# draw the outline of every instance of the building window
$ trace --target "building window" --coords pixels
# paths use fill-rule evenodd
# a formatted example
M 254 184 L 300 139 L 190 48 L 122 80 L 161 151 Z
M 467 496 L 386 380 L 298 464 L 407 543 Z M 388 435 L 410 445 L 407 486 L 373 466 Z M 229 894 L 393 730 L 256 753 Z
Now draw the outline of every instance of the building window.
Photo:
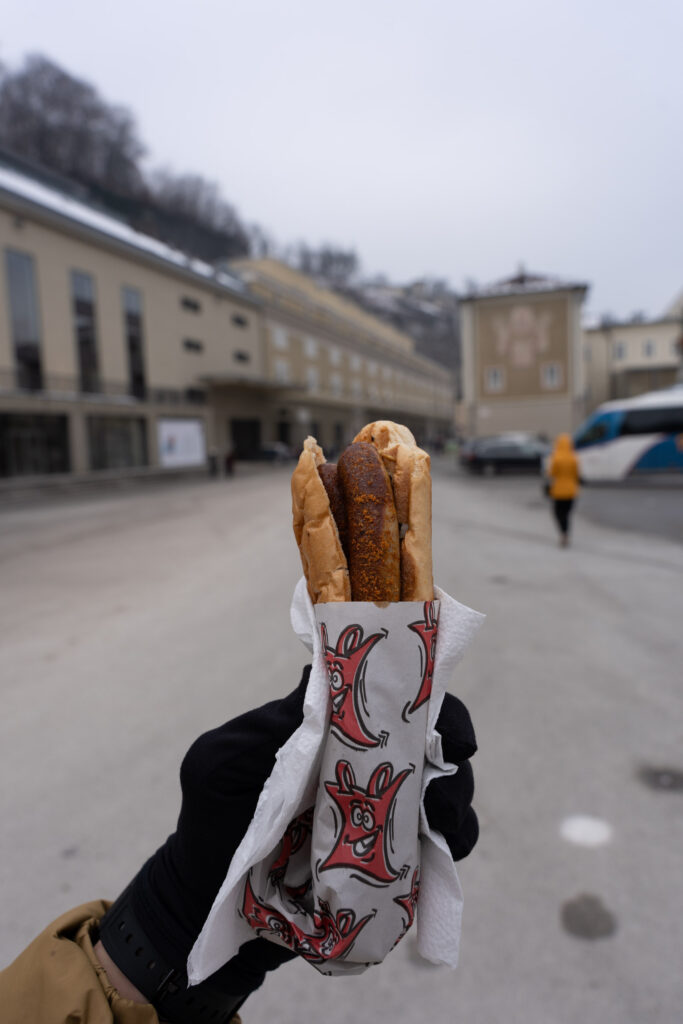
M 373 360 L 368 360 L 366 365 L 367 367 L 367 373 L 372 376 L 375 376 L 377 373 L 379 368 L 377 362 Z
M 352 371 L 356 372 L 360 371 L 362 363 L 361 357 L 357 354 L 353 354 L 350 361 L 351 369 Z
M 246 363 L 250 361 L 251 357 L 250 353 L 246 351 L 242 350 L 235 350 L 233 353 L 233 359 L 237 362 Z
M 319 387 L 319 372 L 317 367 L 309 366 L 307 369 L 307 385 L 309 390 L 313 391 L 317 391 Z
M 336 372 L 331 374 L 330 379 L 330 389 L 334 395 L 339 395 L 342 393 L 342 378 L 340 373 Z
M 562 368 L 560 364 L 555 362 L 541 364 L 541 387 L 545 390 L 559 390 L 562 386 Z
M 271 335 L 273 347 L 279 350 L 288 350 L 288 337 L 286 329 L 280 326 L 273 326 L 271 329 Z
M 242 328 L 246 328 L 249 322 L 247 318 L 240 314 L 234 314 L 231 319 L 233 325 Z
M 146 421 L 141 418 L 106 416 L 88 416 L 87 421 L 87 428 L 90 470 L 120 469 L 146 466 L 148 463 Z
M 200 353 L 204 350 L 204 345 L 202 341 L 194 339 L 187 338 L 183 340 L 183 348 L 187 351 L 195 353 Z
M 187 296 L 182 296 L 180 300 L 180 304 L 182 308 L 190 312 L 199 313 L 201 310 L 201 305 L 199 301 Z
M 654 342 L 649 339 L 643 342 L 643 354 L 645 358 L 650 358 L 654 356 L 655 348 Z
M 625 357 L 625 350 L 626 348 L 624 343 L 620 341 L 614 342 L 614 347 L 613 351 L 615 360 L 623 360 Z
M 29 390 L 40 390 L 43 385 L 41 354 L 41 334 L 36 282 L 33 257 L 29 254 L 7 249 L 6 254 L 6 265 L 9 299 L 10 319 L 18 388 Z
M 490 366 L 485 368 L 485 391 L 488 393 L 495 393 L 502 392 L 505 387 L 505 371 L 503 367 L 495 366 Z
M 131 287 L 124 287 L 122 291 L 122 298 L 124 322 L 124 330 L 128 359 L 129 381 L 129 393 L 135 397 L 142 399 L 146 398 L 146 382 L 144 352 L 144 340 L 142 298 L 140 291 Z
M 304 351 L 307 358 L 312 359 L 316 358 L 318 354 L 318 344 L 315 338 L 308 336 L 304 339 Z
M 95 308 L 95 292 L 93 279 L 90 274 L 74 270 L 71 274 L 71 289 L 77 357 L 79 370 L 79 390 L 84 393 L 96 393 L 100 391 Z
M 359 378 L 354 378 L 351 382 L 351 388 L 353 397 L 358 399 L 362 397 L 363 389 L 362 382 Z
M 342 354 L 340 349 L 334 346 L 330 346 L 328 350 L 329 359 L 332 366 L 339 366 L 341 363 Z
M 2 413 L 0 417 L 0 477 L 70 472 L 68 419 L 66 415 L 38 415 L 18 413 Z
M 274 368 L 275 372 L 275 379 L 280 383 L 288 383 L 290 380 L 290 369 L 288 360 L 280 358 L 275 360 Z

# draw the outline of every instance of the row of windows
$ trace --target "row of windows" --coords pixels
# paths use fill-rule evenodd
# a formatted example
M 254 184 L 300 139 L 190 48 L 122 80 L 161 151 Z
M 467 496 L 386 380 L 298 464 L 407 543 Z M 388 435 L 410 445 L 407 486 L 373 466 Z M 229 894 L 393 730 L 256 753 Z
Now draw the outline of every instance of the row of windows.
M 342 349 L 337 346 L 324 344 L 310 336 L 304 336 L 302 344 L 303 354 L 309 360 L 318 359 L 322 351 L 326 351 L 329 362 L 332 367 L 341 367 L 343 360 L 344 354 Z M 374 359 L 364 359 L 359 353 L 349 353 L 348 358 L 349 369 L 356 374 L 365 369 L 366 374 L 373 377 L 381 374 L 385 380 L 392 378 L 395 372 L 391 366 L 381 365 Z M 271 327 L 271 336 L 273 349 L 280 353 L 290 353 L 290 338 L 285 327 L 277 325 Z
M 9 300 L 10 328 L 14 353 L 17 387 L 27 390 L 42 390 L 44 386 L 42 351 L 42 330 L 34 261 L 29 253 L 8 249 L 4 252 Z M 91 275 L 78 269 L 70 272 L 70 291 L 80 392 L 97 394 L 101 389 L 97 337 L 95 285 Z M 142 399 L 147 392 L 144 359 L 143 312 L 141 293 L 133 287 L 123 286 L 121 293 L 122 325 L 127 354 L 129 394 Z
M 71 468 L 68 416 L 64 415 L 41 415 L 18 413 L 0 413 L 0 477 L 69 472 Z M 148 462 L 147 427 L 145 420 L 131 417 L 88 416 L 86 421 L 89 469 L 94 470 L 118 469 L 147 466 Z
M 626 359 L 629 347 L 627 342 L 622 341 L 615 341 L 613 344 L 613 351 L 614 359 L 618 361 Z M 656 344 L 652 339 L 647 339 L 641 342 L 641 353 L 643 358 L 651 358 L 655 356 L 656 352 Z M 673 339 L 670 344 L 672 355 L 677 356 L 679 352 L 677 339 Z
M 180 307 L 189 312 L 200 313 L 202 308 L 200 301 L 194 298 L 187 296 L 181 296 L 180 301 Z M 242 328 L 246 328 L 249 324 L 248 318 L 238 313 L 232 315 L 231 319 L 232 325 Z
M 561 364 L 556 362 L 541 363 L 539 377 L 542 390 L 560 390 L 563 386 L 563 370 Z M 507 388 L 505 366 L 487 366 L 484 372 L 484 389 L 488 394 L 503 393 Z
M 194 354 L 201 354 L 204 350 L 204 342 L 198 339 L 190 338 L 185 338 L 182 342 L 183 349 Z M 245 363 L 251 361 L 251 355 L 248 351 L 242 350 L 235 350 L 233 353 L 233 359 L 237 362 Z
M 5 252 L 6 275 L 9 299 L 10 324 L 14 354 L 16 383 L 20 389 L 40 391 L 45 387 L 42 352 L 42 330 L 34 260 L 31 254 L 7 248 Z M 93 276 L 85 271 L 72 269 L 69 276 L 71 303 L 79 389 L 83 393 L 96 394 L 102 390 L 99 362 L 96 291 Z M 127 356 L 128 376 L 127 386 L 129 394 L 144 399 L 147 390 L 145 367 L 142 295 L 138 289 L 125 285 L 121 292 L 122 323 Z M 204 350 L 204 343 L 199 339 L 185 338 L 182 343 L 184 350 L 197 354 Z M 193 298 L 181 296 L 180 306 L 191 312 L 201 312 L 201 304 Z M 232 323 L 239 327 L 248 327 L 249 319 L 239 314 L 233 314 Z M 249 352 L 238 350 L 232 354 L 235 361 L 244 363 L 250 360 Z
M 372 382 L 366 385 L 358 378 L 352 378 L 349 385 L 352 397 L 361 399 L 365 393 L 370 399 L 380 399 L 383 388 L 377 383 Z M 291 383 L 290 365 L 288 359 L 276 358 L 274 362 L 274 374 L 277 382 L 283 384 Z M 320 369 L 316 366 L 307 366 L 306 371 L 306 385 L 309 391 L 316 392 L 320 390 Z M 339 396 L 344 392 L 343 375 L 337 371 L 332 371 L 329 376 L 329 390 L 334 396 Z M 411 384 L 407 378 L 404 382 L 406 387 L 410 387 L 414 397 L 432 397 L 432 388 Z M 444 390 L 440 397 L 444 400 L 448 400 L 448 393 Z

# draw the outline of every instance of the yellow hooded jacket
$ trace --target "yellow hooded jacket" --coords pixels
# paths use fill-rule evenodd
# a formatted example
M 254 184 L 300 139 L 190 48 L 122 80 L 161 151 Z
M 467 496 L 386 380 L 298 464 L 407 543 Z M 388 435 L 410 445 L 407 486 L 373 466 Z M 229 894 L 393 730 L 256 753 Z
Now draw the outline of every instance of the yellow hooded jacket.
M 560 434 L 556 440 L 549 467 L 549 476 L 551 481 L 550 492 L 550 497 L 555 500 L 566 500 L 575 498 L 579 490 L 579 463 L 572 447 L 571 437 L 567 434 Z

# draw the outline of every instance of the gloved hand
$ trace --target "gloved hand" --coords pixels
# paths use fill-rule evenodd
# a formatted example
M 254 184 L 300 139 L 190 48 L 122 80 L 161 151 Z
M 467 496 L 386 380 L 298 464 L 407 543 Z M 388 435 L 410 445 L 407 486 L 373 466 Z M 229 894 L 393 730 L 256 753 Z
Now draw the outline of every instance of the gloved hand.
M 177 829 L 143 867 L 132 883 L 130 894 L 133 909 L 148 938 L 169 964 L 184 966 L 225 876 L 230 862 L 252 818 L 260 792 L 273 767 L 277 752 L 303 720 L 303 703 L 311 667 L 307 665 L 298 688 L 284 699 L 273 701 L 202 735 L 191 747 L 183 761 L 180 774 L 183 798 Z M 437 724 L 442 736 L 445 759 L 459 765 L 456 775 L 432 781 L 427 791 L 425 805 L 430 826 L 444 835 L 455 860 L 468 855 L 478 837 L 477 817 L 472 809 L 473 779 L 469 759 L 477 749 L 470 717 L 462 702 L 447 694 Z M 237 955 L 209 979 L 212 986 L 230 994 L 248 994 L 261 984 L 266 972 L 297 956 L 292 951 L 264 939 L 257 938 L 244 944 Z

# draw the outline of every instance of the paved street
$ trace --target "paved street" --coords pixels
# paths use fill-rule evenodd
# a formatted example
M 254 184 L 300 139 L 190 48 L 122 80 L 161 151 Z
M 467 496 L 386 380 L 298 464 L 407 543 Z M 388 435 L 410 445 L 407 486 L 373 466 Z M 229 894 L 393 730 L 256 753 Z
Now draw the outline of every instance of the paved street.
M 680 867 L 683 838 L 683 546 L 673 540 L 606 525 L 609 514 L 578 510 L 572 549 L 559 550 L 537 479 L 475 479 L 439 471 L 435 478 L 434 516 L 436 581 L 451 594 L 489 616 L 451 684 L 471 710 L 481 748 L 474 761 L 481 841 L 461 868 L 466 907 L 460 967 L 455 973 L 420 962 L 411 936 L 384 963 L 358 978 L 328 980 L 300 961 L 284 968 L 245 1004 L 244 1024 L 464 1022 L 474 1024 L 678 1024 L 683 1003 L 683 881 Z M 306 654 L 288 626 L 289 599 L 300 568 L 290 525 L 288 470 L 270 468 L 235 480 L 153 486 L 7 509 L 0 514 L 1 631 L 0 808 L 3 823 L 0 856 L 0 966 L 4 966 L 51 918 L 87 898 L 115 895 L 174 826 L 179 804 L 178 766 L 190 742 L 203 730 L 294 687 Z

